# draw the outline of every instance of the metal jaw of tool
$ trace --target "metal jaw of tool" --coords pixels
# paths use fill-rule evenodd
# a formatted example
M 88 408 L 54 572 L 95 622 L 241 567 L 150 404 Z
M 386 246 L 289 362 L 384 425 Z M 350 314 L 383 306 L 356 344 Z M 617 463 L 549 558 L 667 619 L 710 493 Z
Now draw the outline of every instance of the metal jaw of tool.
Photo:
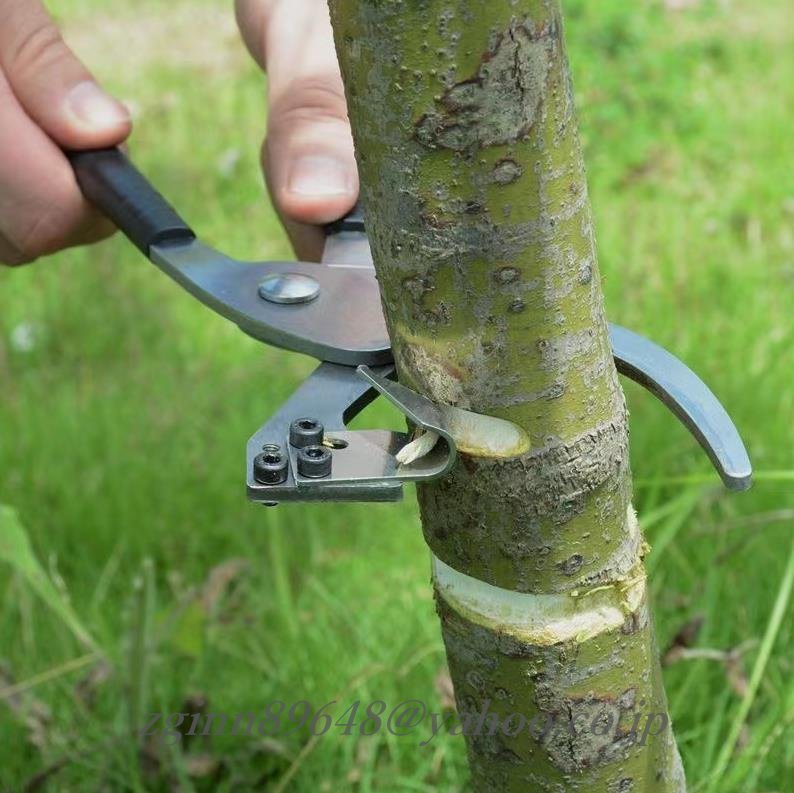
M 201 243 L 182 219 L 118 149 L 68 153 L 85 197 L 106 214 L 152 262 L 215 312 L 236 323 L 245 332 L 262 342 L 318 358 L 322 363 L 267 423 L 252 437 L 247 446 L 247 489 L 250 500 L 267 504 L 294 501 L 395 501 L 401 499 L 404 482 L 435 480 L 450 473 L 457 456 L 454 427 L 457 408 L 438 405 L 394 381 L 393 358 L 363 219 L 359 211 L 330 226 L 322 265 L 297 262 L 242 263 L 228 257 Z M 670 353 L 631 331 L 612 325 L 610 335 L 617 369 L 659 397 L 696 437 L 729 490 L 744 490 L 750 486 L 752 470 L 742 439 L 724 408 L 702 380 Z M 380 394 L 393 403 L 416 428 L 439 438 L 436 444 L 416 460 L 404 463 L 397 458 L 413 437 L 407 433 L 378 430 L 348 430 L 346 425 Z

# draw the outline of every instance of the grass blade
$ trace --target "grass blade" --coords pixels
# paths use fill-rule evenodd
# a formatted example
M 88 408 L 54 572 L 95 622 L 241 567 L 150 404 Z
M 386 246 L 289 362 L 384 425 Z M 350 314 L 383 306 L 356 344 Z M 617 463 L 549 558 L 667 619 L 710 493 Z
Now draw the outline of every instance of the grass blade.
M 710 777 L 709 791 L 719 790 L 721 781 L 730 762 L 743 726 L 755 699 L 762 678 L 769 660 L 789 603 L 794 583 L 794 542 L 792 542 L 787 566 L 781 581 L 776 600 L 753 669 L 747 691 L 732 722 L 728 735 Z
M 672 508 L 668 514 L 660 529 L 655 533 L 651 542 L 651 552 L 646 558 L 646 565 L 649 575 L 654 571 L 663 555 L 666 548 L 672 543 L 679 532 L 683 528 L 702 497 L 702 488 L 693 488 L 685 491 L 670 503 Z
M 99 648 L 74 611 L 69 603 L 52 583 L 33 552 L 27 532 L 19 520 L 16 512 L 8 506 L 0 505 L 0 560 L 5 562 L 20 575 L 53 612 L 64 622 L 81 644 L 99 654 Z

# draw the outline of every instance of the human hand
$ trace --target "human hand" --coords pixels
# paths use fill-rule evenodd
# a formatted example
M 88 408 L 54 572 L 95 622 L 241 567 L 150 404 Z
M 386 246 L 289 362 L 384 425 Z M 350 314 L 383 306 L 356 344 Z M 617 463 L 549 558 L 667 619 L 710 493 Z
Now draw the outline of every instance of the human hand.
M 102 91 L 87 70 L 67 47 L 40 0 L 0 0 L 0 191 L 0 264 L 18 265 L 71 246 L 96 241 L 112 234 L 114 227 L 85 201 L 77 185 L 73 171 L 61 148 L 82 149 L 118 145 L 127 138 L 131 130 L 130 116 L 125 107 Z
M 253 57 L 268 74 L 268 130 L 262 156 L 267 185 L 278 213 L 289 235 L 298 257 L 305 260 L 320 260 L 324 242 L 322 226 L 343 216 L 353 207 L 358 197 L 359 183 L 343 85 L 335 50 L 326 0 L 236 0 L 237 18 L 245 41 Z

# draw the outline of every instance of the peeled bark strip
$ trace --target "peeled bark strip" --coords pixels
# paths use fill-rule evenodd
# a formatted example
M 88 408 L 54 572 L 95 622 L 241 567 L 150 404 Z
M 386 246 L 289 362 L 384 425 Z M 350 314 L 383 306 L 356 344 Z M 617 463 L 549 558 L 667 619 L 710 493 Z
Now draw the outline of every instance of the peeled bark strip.
M 480 712 L 485 705 L 496 716 L 548 717 L 556 726 L 541 735 L 522 730 L 513 738 L 502 730 L 467 736 L 475 788 L 480 791 L 577 791 L 617 793 L 684 791 L 683 773 L 670 729 L 641 739 L 648 718 L 667 719 L 667 708 L 646 600 L 643 540 L 632 509 L 626 410 L 610 350 L 597 264 L 592 223 L 558 0 L 329 0 L 357 150 L 374 256 L 401 381 L 436 401 L 515 423 L 529 435 L 530 449 L 516 457 L 468 450 L 451 478 L 418 488 L 424 532 L 433 554 L 437 604 L 460 712 Z

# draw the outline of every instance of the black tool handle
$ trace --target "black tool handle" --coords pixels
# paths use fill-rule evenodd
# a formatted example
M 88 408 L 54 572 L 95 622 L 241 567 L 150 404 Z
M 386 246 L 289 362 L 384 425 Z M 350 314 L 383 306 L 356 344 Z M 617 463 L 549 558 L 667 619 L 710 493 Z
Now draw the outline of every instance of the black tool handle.
M 361 205 L 358 201 L 348 215 L 326 226 L 326 235 L 332 235 L 347 232 L 357 232 L 366 233 L 364 214 Z
M 81 189 L 86 198 L 118 226 L 121 231 L 148 257 L 152 246 L 170 242 L 189 242 L 195 239 L 195 234 L 172 207 L 137 169 L 119 148 L 67 152 Z

